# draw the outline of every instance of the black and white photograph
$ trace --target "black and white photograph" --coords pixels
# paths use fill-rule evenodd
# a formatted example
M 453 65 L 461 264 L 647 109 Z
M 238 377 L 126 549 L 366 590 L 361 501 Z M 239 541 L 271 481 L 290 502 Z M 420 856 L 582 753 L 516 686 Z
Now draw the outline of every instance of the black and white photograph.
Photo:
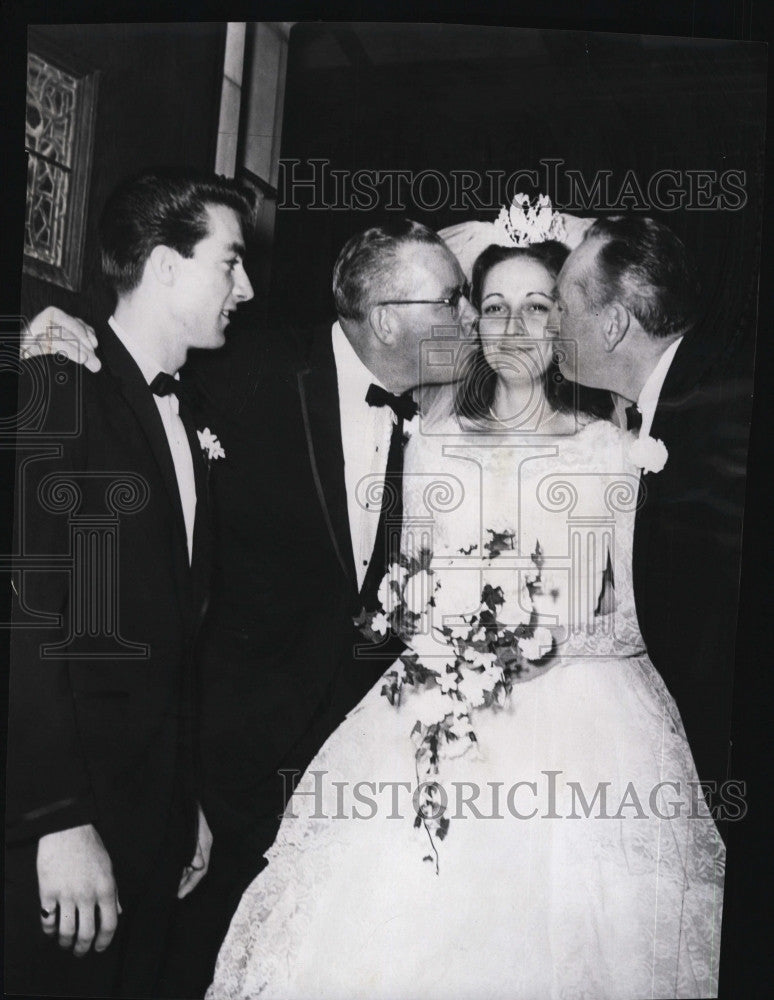
M 7 119 L 0 132 L 7 180 L 0 436 L 8 527 L 0 555 L 10 599 L 1 612 L 9 653 L 5 771 L 4 993 L 11 996 L 217 1000 L 653 1000 L 770 995 L 763 979 L 771 922 L 764 801 L 771 786 L 758 773 L 769 713 L 768 588 L 756 581 L 772 538 L 762 482 L 771 405 L 764 197 L 768 54 L 759 21 L 730 2 L 626 21 L 602 2 L 588 15 L 481 14 L 477 24 L 439 10 L 418 19 L 331 20 L 286 4 L 301 20 L 228 20 L 263 13 L 166 5 L 156 13 L 7 8 Z

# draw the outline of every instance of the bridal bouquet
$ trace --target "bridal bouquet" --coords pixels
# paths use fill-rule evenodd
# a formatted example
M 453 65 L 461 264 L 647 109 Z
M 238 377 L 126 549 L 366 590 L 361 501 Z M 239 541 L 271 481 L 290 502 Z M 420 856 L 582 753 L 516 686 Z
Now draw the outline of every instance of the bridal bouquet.
M 548 663 L 555 649 L 551 630 L 539 625 L 534 599 L 542 590 L 543 553 L 538 541 L 531 556 L 535 571 L 525 577 L 528 610 L 524 610 L 514 594 L 510 600 L 501 587 L 484 582 L 476 609 L 467 614 L 456 613 L 467 596 L 456 591 L 454 570 L 433 570 L 431 552 L 425 548 L 415 556 L 401 555 L 384 576 L 378 595 L 380 610 L 363 613 L 355 620 L 363 635 L 377 643 L 390 629 L 410 647 L 386 676 L 382 692 L 392 705 L 399 704 L 406 684 L 423 692 L 417 703 L 418 715 L 411 734 L 416 748 L 417 778 L 423 793 L 415 825 L 424 825 L 434 847 L 433 834 L 443 841 L 450 823 L 439 803 L 437 782 L 440 760 L 465 753 L 478 742 L 472 720 L 473 709 L 503 707 L 514 683 L 524 674 Z M 487 545 L 490 563 L 505 549 L 513 547 L 513 532 L 489 532 L 492 538 Z

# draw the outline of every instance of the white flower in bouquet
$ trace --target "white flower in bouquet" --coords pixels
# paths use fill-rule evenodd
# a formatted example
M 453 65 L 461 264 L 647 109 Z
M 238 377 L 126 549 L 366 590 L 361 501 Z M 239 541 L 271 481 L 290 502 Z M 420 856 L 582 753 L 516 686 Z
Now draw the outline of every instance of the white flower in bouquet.
M 519 640 L 518 644 L 521 651 L 527 660 L 532 661 L 538 661 L 550 651 L 552 647 L 552 636 L 550 631 L 543 626 L 536 628 L 532 637 L 524 637 Z
M 461 668 L 462 676 L 458 686 L 458 691 L 473 709 L 485 704 L 485 696 L 494 688 L 494 681 L 487 673 L 474 670 Z
M 450 760 L 470 752 L 472 748 L 477 748 L 478 744 L 475 739 L 475 733 L 467 713 L 457 713 L 448 729 L 447 740 L 443 747 L 442 755 Z
M 451 699 L 436 686 L 420 688 L 411 701 L 412 714 L 421 725 L 430 726 L 443 721 L 445 717 L 454 711 L 454 705 Z
M 497 655 L 489 651 L 479 651 L 472 648 L 467 648 L 464 652 L 464 659 L 471 664 L 472 667 L 477 668 L 483 667 L 486 671 L 497 659 Z
M 417 654 L 420 663 L 427 669 L 442 675 L 446 672 L 447 667 L 454 667 L 456 660 L 456 653 L 448 644 L 441 633 L 434 628 L 430 628 L 419 632 L 410 638 L 410 652 Z
M 462 616 L 458 616 L 459 621 L 450 621 L 447 619 L 444 623 L 444 627 L 449 629 L 450 635 L 453 640 L 466 640 L 470 632 L 471 626 Z
M 376 612 L 371 623 L 371 628 L 373 632 L 379 635 L 385 635 L 390 626 L 389 620 L 383 612 Z
M 385 614 L 389 615 L 393 610 L 401 604 L 401 595 L 406 575 L 406 569 L 397 563 L 391 563 L 382 580 L 378 591 L 377 598 Z
M 438 683 L 443 693 L 448 694 L 457 690 L 459 678 L 455 670 L 448 670 L 441 673 L 438 680 Z
M 668 458 L 668 450 L 661 439 L 655 439 L 648 435 L 634 441 L 629 450 L 629 458 L 633 465 L 642 469 L 644 473 L 659 473 L 664 467 Z

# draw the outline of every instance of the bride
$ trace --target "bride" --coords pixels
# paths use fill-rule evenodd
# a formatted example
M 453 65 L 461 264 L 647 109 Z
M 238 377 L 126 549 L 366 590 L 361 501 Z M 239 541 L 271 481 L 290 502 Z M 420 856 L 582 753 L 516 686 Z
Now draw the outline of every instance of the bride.
M 568 347 L 555 337 L 554 281 L 568 250 L 553 240 L 523 248 L 489 247 L 473 268 L 473 300 L 480 313 L 479 340 L 462 381 L 423 399 L 421 422 L 406 446 L 403 554 L 381 586 L 381 612 L 363 617 L 363 634 L 377 641 L 390 625 L 408 637 L 409 650 L 328 739 L 296 787 L 264 870 L 246 891 L 222 948 L 209 998 L 424 1000 L 683 997 L 716 996 L 724 863 L 724 848 L 706 808 L 677 708 L 644 651 L 632 600 L 631 549 L 639 470 L 628 460 L 632 437 L 605 419 L 611 404 L 561 380 L 555 358 Z

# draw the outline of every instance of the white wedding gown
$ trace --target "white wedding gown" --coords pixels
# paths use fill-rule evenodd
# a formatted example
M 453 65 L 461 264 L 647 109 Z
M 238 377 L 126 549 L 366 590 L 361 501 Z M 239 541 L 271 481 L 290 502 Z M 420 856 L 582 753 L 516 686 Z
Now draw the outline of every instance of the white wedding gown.
M 504 708 L 481 708 L 472 713 L 478 743 L 459 757 L 441 760 L 439 779 L 449 795 L 450 827 L 442 842 L 414 826 L 410 791 L 418 783 L 411 730 L 431 692 L 411 689 L 394 708 L 375 686 L 327 741 L 302 779 L 262 872 L 246 891 L 224 942 L 208 997 L 343 1000 L 551 1000 L 561 998 L 711 997 L 716 995 L 725 849 L 695 784 L 697 777 L 676 706 L 644 651 L 634 615 L 630 564 L 637 471 L 627 464 L 628 435 L 605 422 L 591 423 L 574 436 L 528 440 L 506 436 L 461 434 L 453 425 L 428 422 L 406 447 L 406 545 L 432 544 L 440 578 L 460 570 L 444 594 L 444 613 L 458 594 L 466 612 L 477 602 L 478 570 L 469 570 L 493 531 L 511 530 L 515 546 L 479 571 L 512 595 L 537 540 L 546 558 L 541 612 L 554 624 L 576 624 L 554 666 L 539 668 L 514 687 Z M 597 597 L 608 551 L 615 575 L 615 613 L 595 617 L 589 596 Z

